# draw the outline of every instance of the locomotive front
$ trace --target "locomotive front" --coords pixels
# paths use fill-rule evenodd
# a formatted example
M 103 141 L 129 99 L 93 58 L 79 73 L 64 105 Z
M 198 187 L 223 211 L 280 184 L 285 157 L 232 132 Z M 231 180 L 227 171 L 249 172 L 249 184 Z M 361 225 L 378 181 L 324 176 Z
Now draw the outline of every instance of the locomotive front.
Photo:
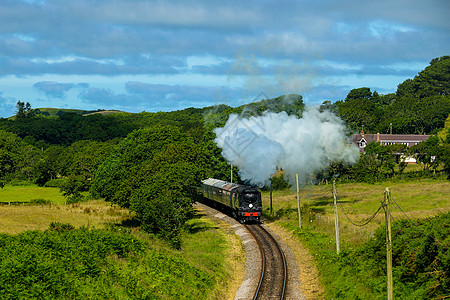
M 262 205 L 261 194 L 259 190 L 255 188 L 243 187 L 239 192 L 239 199 L 238 218 L 246 222 L 256 221 L 260 221 L 261 216 L 262 212 Z

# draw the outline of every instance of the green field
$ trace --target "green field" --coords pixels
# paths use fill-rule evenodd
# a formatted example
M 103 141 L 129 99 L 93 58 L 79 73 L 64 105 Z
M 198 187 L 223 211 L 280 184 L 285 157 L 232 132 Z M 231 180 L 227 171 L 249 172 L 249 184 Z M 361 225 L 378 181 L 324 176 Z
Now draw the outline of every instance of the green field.
M 15 186 L 7 185 L 2 189 L 0 189 L 0 203 L 13 202 L 30 202 L 36 199 L 42 199 L 50 201 L 53 204 L 65 204 L 66 199 L 61 193 L 59 188 L 45 187 L 39 187 L 35 185 L 23 186 Z
M 340 214 L 340 226 L 349 228 L 350 234 L 353 238 L 355 233 L 362 233 L 363 240 L 367 238 L 369 232 L 373 233 L 378 226 L 384 222 L 384 215 L 379 213 L 374 222 L 363 228 L 352 226 L 345 216 L 344 212 L 356 222 L 365 220 L 377 210 L 384 199 L 384 191 L 388 188 L 395 203 L 392 206 L 394 217 L 405 218 L 404 212 L 411 218 L 423 218 L 450 211 L 450 181 L 443 179 L 422 179 L 413 181 L 396 181 L 371 184 L 361 183 L 349 183 L 337 184 L 337 191 L 339 206 L 338 214 Z M 302 187 L 300 191 L 300 205 L 305 224 L 317 225 L 316 223 L 329 223 L 334 225 L 334 210 L 332 188 L 332 184 Z M 273 207 L 274 215 L 282 218 L 296 218 L 297 204 L 296 191 L 291 190 L 273 191 Z M 266 214 L 269 218 L 270 199 L 269 192 L 263 192 L 263 205 Z M 347 231 L 343 230 L 344 236 Z

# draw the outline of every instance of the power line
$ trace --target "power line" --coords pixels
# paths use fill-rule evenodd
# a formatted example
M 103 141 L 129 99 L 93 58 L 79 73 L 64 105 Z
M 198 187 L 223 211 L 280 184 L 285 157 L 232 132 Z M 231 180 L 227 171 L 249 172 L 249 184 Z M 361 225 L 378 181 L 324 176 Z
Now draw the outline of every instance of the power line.
M 435 241 L 442 245 L 440 241 L 435 238 L 435 237 L 430 235 L 422 229 L 420 228 L 419 224 L 416 223 L 412 220 L 409 217 L 399 205 L 393 198 L 391 198 L 396 205 L 400 210 L 409 222 L 415 226 L 418 229 L 425 235 L 431 240 L 429 241 Z
M 344 208 L 343 207 L 342 203 L 340 201 L 340 197 L 337 195 L 339 201 L 337 202 L 340 206 L 340 207 L 348 221 L 355 226 L 362 227 L 366 225 L 372 221 L 382 208 L 382 206 L 380 206 L 376 212 L 364 222 L 360 224 L 359 224 L 352 220 L 350 218 L 347 214 Z M 337 190 L 336 193 L 337 194 Z

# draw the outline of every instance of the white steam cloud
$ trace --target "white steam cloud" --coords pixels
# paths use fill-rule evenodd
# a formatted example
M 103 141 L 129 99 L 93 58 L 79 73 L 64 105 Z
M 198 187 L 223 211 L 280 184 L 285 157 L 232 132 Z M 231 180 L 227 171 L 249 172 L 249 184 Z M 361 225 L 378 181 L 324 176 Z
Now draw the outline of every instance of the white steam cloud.
M 354 164 L 359 158 L 359 152 L 357 148 L 346 144 L 345 126 L 340 118 L 329 112 L 320 112 L 316 109 L 306 109 L 301 119 L 283 112 L 279 113 L 265 112 L 262 116 L 246 118 L 240 118 L 235 114 L 230 115 L 225 127 L 215 129 L 216 136 L 215 143 L 222 148 L 222 154 L 229 163 L 239 167 L 241 178 L 261 187 L 265 185 L 275 172 L 277 167 L 281 168 L 291 181 L 296 178 L 294 174 L 299 173 L 300 178 L 304 181 L 314 172 L 325 169 L 331 162 L 338 161 Z

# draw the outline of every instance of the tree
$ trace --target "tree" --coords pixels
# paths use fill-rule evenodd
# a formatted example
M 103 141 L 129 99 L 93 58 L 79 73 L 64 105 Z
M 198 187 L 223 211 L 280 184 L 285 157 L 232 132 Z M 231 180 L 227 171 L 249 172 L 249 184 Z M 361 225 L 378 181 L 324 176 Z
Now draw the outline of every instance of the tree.
M 119 190 L 119 182 L 128 177 L 132 169 L 143 162 L 152 158 L 154 154 L 164 149 L 169 144 L 176 141 L 180 141 L 187 138 L 177 127 L 171 126 L 164 126 L 159 125 L 149 128 L 136 130 L 131 133 L 113 149 L 111 153 L 99 167 L 96 171 L 92 185 L 91 192 L 96 196 L 103 197 L 107 201 L 112 201 L 124 207 L 129 207 L 129 201 L 123 201 L 116 199 L 116 194 Z
M 32 111 L 31 106 L 29 102 L 23 103 L 25 102 L 18 101 L 16 105 L 17 111 L 16 118 L 20 119 L 21 118 L 25 118 L 31 116 Z
M 24 168 L 28 168 L 32 164 L 33 156 L 35 153 L 36 148 L 31 146 L 26 143 L 16 135 L 12 133 L 2 130 L 0 130 L 0 178 L 4 178 L 6 180 L 12 179 L 15 175 L 19 175 Z M 28 171 L 24 171 L 25 175 Z
M 180 247 L 180 230 L 192 211 L 192 203 L 196 195 L 195 187 L 206 174 L 207 154 L 201 146 L 196 144 L 188 137 L 172 126 L 156 126 L 151 128 L 138 130 L 132 133 L 118 145 L 111 155 L 99 168 L 95 176 L 91 191 L 107 200 L 128 208 L 136 213 L 136 217 L 141 223 L 141 227 L 145 230 L 153 232 L 168 240 L 176 247 Z
M 435 172 L 438 167 L 443 160 L 446 153 L 445 147 L 443 147 L 440 143 L 438 136 L 430 136 L 427 140 L 419 143 L 411 147 L 411 153 L 414 153 L 417 161 L 423 164 L 423 169 L 426 170 L 431 168 Z
M 62 175 L 63 170 L 67 169 L 63 166 L 62 158 L 64 157 L 65 147 L 52 145 L 46 149 L 37 162 L 33 165 L 33 172 L 35 179 L 36 184 L 43 186 L 48 181 L 52 179 L 56 179 L 58 175 Z
M 180 248 L 180 234 L 182 226 L 186 222 L 193 212 L 192 204 L 199 196 L 196 191 L 196 187 L 205 174 L 204 166 L 206 162 L 206 157 L 202 149 L 193 144 L 185 143 L 175 143 L 168 146 L 167 149 L 155 155 L 154 159 L 140 166 L 132 180 L 128 181 L 128 185 L 132 186 L 130 209 L 136 212 L 138 218 L 141 223 L 144 230 L 155 232 L 171 242 L 176 248 Z
M 84 197 L 81 193 L 88 190 L 87 181 L 85 177 L 81 175 L 70 175 L 65 182 L 61 185 L 60 190 L 64 196 L 68 199 L 67 203 L 76 203 L 81 201 Z
M 433 59 L 428 67 L 427 67 L 416 76 L 413 80 L 409 79 L 397 86 L 397 96 L 400 97 L 408 96 L 406 97 L 421 98 L 428 97 L 437 95 L 442 96 L 450 95 L 450 56 L 445 56 Z
M 345 101 L 359 100 L 364 99 L 370 100 L 372 97 L 372 93 L 370 90 L 370 88 L 364 87 L 363 88 L 359 88 L 353 89 L 350 91 L 346 97 Z
M 327 100 L 326 101 L 322 101 L 324 102 L 320 105 L 319 110 L 321 112 L 328 111 L 332 112 L 336 114 L 338 114 L 338 109 L 336 103 L 332 103 L 331 101 Z
M 358 88 L 350 91 L 344 101 L 337 101 L 336 104 L 339 116 L 343 119 L 350 128 L 356 131 L 362 130 L 363 126 L 365 131 L 374 131 L 380 120 L 380 113 L 376 106 L 376 102 L 372 98 L 373 95 L 369 88 Z M 378 95 L 376 99 L 378 101 Z

